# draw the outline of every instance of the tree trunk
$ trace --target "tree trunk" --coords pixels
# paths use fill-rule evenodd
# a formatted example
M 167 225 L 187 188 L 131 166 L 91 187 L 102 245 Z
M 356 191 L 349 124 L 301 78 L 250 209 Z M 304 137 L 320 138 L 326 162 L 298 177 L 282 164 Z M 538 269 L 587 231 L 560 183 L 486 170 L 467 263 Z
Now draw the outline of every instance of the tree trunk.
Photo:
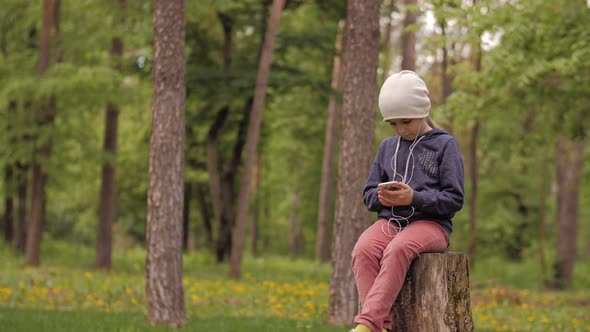
M 402 35 L 402 65 L 401 63 L 402 70 L 409 70 L 416 71 L 416 39 L 415 26 L 417 19 L 417 0 L 405 0 L 405 16 L 403 24 L 404 29 Z
M 475 266 L 477 251 L 477 213 L 478 191 L 478 163 L 477 154 L 480 125 L 477 114 L 474 114 L 475 123 L 471 129 L 471 134 L 469 148 L 469 168 L 470 186 L 471 190 L 469 206 L 470 236 L 468 247 L 468 253 L 471 263 L 471 267 Z M 476 73 L 481 71 L 481 44 L 478 40 L 473 46 L 473 51 L 471 60 L 473 69 Z M 479 91 L 476 91 L 476 95 L 479 95 Z M 475 6 L 476 0 L 474 0 L 474 4 Z
M 116 105 L 109 103 L 105 114 L 106 120 L 104 143 L 104 150 L 108 160 L 102 165 L 102 176 L 97 237 L 97 243 L 96 260 L 95 265 L 97 269 L 103 269 L 110 270 L 112 266 L 112 227 L 115 216 L 115 176 L 114 159 L 116 155 L 117 137 L 118 109 Z
M 561 288 L 572 286 L 573 278 L 573 269 L 576 258 L 578 206 L 583 160 L 583 143 L 569 140 L 562 136 L 557 138 L 556 159 L 557 200 L 558 218 L 558 222 L 559 226 L 558 231 L 556 253 L 557 255 L 554 267 L 555 278 L 554 283 L 554 287 Z
M 443 42 L 442 51 L 441 73 L 442 93 L 442 103 L 445 104 L 452 91 L 452 77 L 449 71 L 449 60 L 447 44 L 446 26 L 446 22 L 443 18 L 439 23 L 442 33 Z M 453 132 L 454 117 L 451 113 L 448 117 L 447 123 L 445 127 L 446 130 L 451 136 Z
M 342 134 L 340 145 L 336 207 L 334 222 L 333 269 L 330 285 L 330 296 L 328 312 L 328 320 L 334 324 L 351 324 L 357 309 L 357 296 L 352 270 L 350 266 L 352 249 L 359 236 L 369 225 L 371 215 L 362 202 L 361 195 L 369 170 L 373 155 L 373 147 L 377 74 L 376 70 L 378 65 L 380 1 L 374 0 L 367 1 L 357 0 L 349 0 L 347 8 L 346 48 L 344 52 L 346 69 L 344 83 L 342 115 Z
M 389 72 L 391 68 L 393 55 L 392 38 L 391 36 L 393 28 L 393 23 L 392 14 L 395 9 L 395 0 L 389 0 L 388 4 L 386 5 L 387 23 L 383 40 L 383 65 L 382 72 L 381 85 L 389 76 Z
M 46 198 L 45 186 L 47 181 L 46 164 L 50 156 L 51 150 L 51 146 L 49 142 L 42 142 L 41 146 L 35 148 L 33 154 L 33 168 L 30 219 L 28 226 L 26 246 L 26 265 L 33 266 L 38 266 L 40 262 L 40 251 L 44 213 L 43 215 Z M 50 61 L 51 33 L 55 13 L 54 2 L 51 0 L 43 0 L 43 15 L 42 30 L 40 44 L 40 54 L 38 70 L 39 78 L 43 76 L 49 66 Z M 42 102 L 41 110 L 37 120 L 41 128 L 46 130 L 48 125 L 52 123 L 55 115 L 55 105 L 51 102 L 54 98 L 50 98 Z
M 185 5 L 184 0 L 156 0 L 154 4 L 154 44 L 152 134 L 150 144 L 149 183 L 148 195 L 147 226 L 146 296 L 148 304 L 147 316 L 150 324 L 163 324 L 177 327 L 186 325 L 186 321 L 182 275 L 182 223 L 184 172 L 185 90 L 185 21 L 184 17 Z
M 60 26 L 61 22 L 61 0 L 54 0 L 54 14 L 53 25 L 55 33 L 55 50 L 54 48 L 55 56 L 55 63 L 61 63 L 63 59 L 62 44 L 62 35 Z
M 221 187 L 221 179 L 219 170 L 220 168 L 218 148 L 218 141 L 221 129 L 226 120 L 229 113 L 229 107 L 226 106 L 219 110 L 219 111 L 214 122 L 210 128 L 208 133 L 207 148 L 207 168 L 209 176 L 209 185 L 213 210 L 213 215 L 219 226 L 219 228 L 216 253 L 217 253 L 217 261 L 220 262 L 224 261 L 226 242 L 225 230 L 228 226 L 222 217 L 222 207 L 223 203 Z
M 255 207 L 252 216 L 251 236 L 250 249 L 250 253 L 252 257 L 253 257 L 257 256 L 258 252 L 257 253 L 259 235 L 258 237 L 259 229 L 259 208 L 258 206 L 260 194 L 256 192 Z
M 241 155 L 246 139 L 246 135 L 249 117 L 247 112 L 240 122 L 237 135 L 233 149 L 233 155 L 231 161 L 227 163 L 222 167 L 220 196 L 223 203 L 223 207 L 220 212 L 220 217 L 218 233 L 217 252 L 217 262 L 221 263 L 230 255 L 232 246 L 232 230 L 233 222 L 237 216 L 234 214 L 235 190 L 235 180 L 238 173 L 241 160 Z M 252 100 L 250 98 L 246 103 L 247 107 L 246 109 L 250 109 Z
M 470 332 L 474 330 L 474 325 L 470 305 L 469 269 L 467 255 L 455 253 L 429 253 L 422 254 L 414 260 L 408 272 L 403 286 L 392 308 L 393 331 L 416 332 L 430 331 L 445 332 Z
M 188 252 L 189 247 L 190 221 L 190 204 L 192 193 L 192 186 L 190 182 L 185 182 L 184 187 L 184 196 L 183 200 L 184 202 L 183 206 L 182 225 L 183 223 L 182 232 L 182 245 L 183 251 Z
M 5 240 L 9 243 L 13 241 L 14 233 L 14 202 L 13 198 L 14 190 L 14 181 L 13 177 L 14 173 L 12 165 L 6 165 L 5 168 L 5 192 L 4 231 L 4 236 Z
M 295 192 L 292 197 L 291 212 L 289 223 L 289 253 L 291 257 L 296 257 L 299 252 L 299 245 L 298 241 L 299 237 L 299 231 L 298 211 L 299 197 Z
M 95 267 L 98 269 L 110 270 L 112 266 L 112 227 L 115 216 L 115 172 L 114 161 L 116 154 L 117 138 L 118 116 L 119 111 L 116 105 L 109 103 L 106 112 L 106 124 L 104 142 L 104 151 L 108 159 L 102 166 L 102 177 L 97 235 L 96 246 L 96 258 Z
M 225 204 L 221 210 L 220 222 L 218 232 L 217 255 L 217 262 L 220 263 L 230 256 L 232 245 L 232 227 L 235 216 L 234 210 L 235 196 L 235 192 L 234 188 L 235 178 L 234 173 L 228 172 L 224 172 L 221 179 L 221 201 Z
M 103 150 L 108 159 L 102 166 L 102 174 L 98 224 L 96 244 L 96 260 L 95 265 L 96 269 L 110 270 L 112 267 L 112 227 L 115 218 L 116 196 L 116 185 L 114 161 L 116 156 L 119 107 L 116 104 L 109 102 L 106 109 L 105 132 Z M 123 41 L 118 37 L 114 37 L 112 40 L 111 56 L 116 70 L 121 74 L 122 70 Z M 117 0 L 122 11 L 126 5 L 126 0 Z
M 469 171 L 470 189 L 469 214 L 470 236 L 468 246 L 468 254 L 472 262 L 472 266 L 474 266 L 477 252 L 477 211 L 478 189 L 478 174 L 477 145 L 479 134 L 479 123 L 477 123 L 472 127 L 469 145 Z
M 259 215 L 259 204 L 261 195 L 258 190 L 260 185 L 261 176 L 262 168 L 262 159 L 260 155 L 257 155 L 255 168 L 254 175 L 253 192 L 255 193 L 254 206 L 252 213 L 251 237 L 250 252 L 252 256 L 256 256 L 257 252 L 258 231 L 259 231 L 258 223 Z
M 206 241 L 206 247 L 211 248 L 213 244 L 213 229 L 211 221 L 212 217 L 209 208 L 209 203 L 207 202 L 206 191 L 201 186 L 197 186 L 197 198 L 199 206 L 199 210 L 201 215 L 201 217 L 205 231 Z
M 541 174 L 539 196 L 539 254 L 541 274 L 543 279 L 544 286 L 549 286 L 548 280 L 549 280 L 547 273 L 546 254 L 546 206 L 549 172 L 549 166 L 548 149 L 546 144 L 543 153 L 543 159 L 541 165 Z
M 332 94 L 329 100 L 324 149 L 323 153 L 322 176 L 320 192 L 316 249 L 316 258 L 322 262 L 327 262 L 330 258 L 330 236 L 331 214 L 333 206 L 332 201 L 332 196 L 334 184 L 334 159 L 337 136 L 338 116 L 339 102 L 336 94 L 341 94 L 341 67 L 342 69 L 340 56 L 342 49 L 342 32 L 345 26 L 345 20 L 340 20 L 338 25 L 339 29 L 335 45 L 335 54 L 333 66 L 333 73 L 331 85 L 332 89 Z
M 272 54 L 275 38 L 280 22 L 281 14 L 285 4 L 285 0 L 273 0 L 273 4 L 260 59 L 254 100 L 253 102 L 246 144 L 246 158 L 242 173 L 238 206 L 239 212 L 233 234 L 230 262 L 230 277 L 235 278 L 240 278 L 241 262 L 243 253 L 249 206 L 249 198 L 251 175 L 260 133 L 260 127 L 265 99 Z
M 221 163 L 219 159 L 219 146 L 218 142 L 221 131 L 229 115 L 229 105 L 224 105 L 218 112 L 214 122 L 210 128 L 208 135 L 207 149 L 209 182 L 214 216 L 218 226 L 218 236 L 216 246 L 216 258 L 218 263 L 223 262 L 228 255 L 231 247 L 231 220 L 235 217 L 226 212 L 223 207 L 233 203 L 233 194 L 232 192 L 231 202 L 224 201 L 224 197 L 227 193 L 222 192 L 222 188 L 233 187 L 233 175 L 232 175 L 230 184 L 223 184 L 224 178 L 220 175 Z M 232 60 L 232 39 L 233 21 L 229 15 L 219 12 L 218 17 L 222 25 L 224 33 L 223 62 L 223 67 L 225 74 L 229 74 Z M 226 80 L 227 87 L 230 83 Z
M 17 163 L 17 177 L 18 205 L 17 220 L 15 230 L 15 245 L 16 249 L 25 254 L 27 231 L 27 198 L 28 176 L 29 165 Z

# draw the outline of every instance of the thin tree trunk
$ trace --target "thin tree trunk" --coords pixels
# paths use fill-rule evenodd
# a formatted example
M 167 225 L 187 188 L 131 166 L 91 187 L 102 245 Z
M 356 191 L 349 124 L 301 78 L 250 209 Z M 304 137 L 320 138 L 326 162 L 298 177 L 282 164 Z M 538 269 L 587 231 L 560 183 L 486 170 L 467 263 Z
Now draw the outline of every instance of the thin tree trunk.
M 50 142 L 43 142 L 41 146 L 34 149 L 30 219 L 28 226 L 26 246 L 26 264 L 30 266 L 38 266 L 40 262 L 40 250 L 42 235 L 42 230 L 44 215 L 44 209 L 46 198 L 45 186 L 47 181 L 46 164 L 50 156 L 51 150 Z M 43 0 L 43 15 L 42 30 L 40 44 L 40 54 L 38 70 L 38 76 L 43 77 L 50 63 L 51 33 L 55 13 L 54 2 L 51 0 Z M 49 124 L 51 124 L 55 115 L 55 105 L 50 101 L 54 98 L 49 98 L 42 103 L 38 121 L 41 128 L 46 130 Z
M 257 252 L 258 230 L 259 206 L 260 196 L 259 189 L 261 177 L 262 165 L 262 159 L 260 155 L 257 155 L 256 161 L 256 165 L 254 173 L 254 177 L 253 192 L 255 193 L 254 208 L 252 212 L 251 241 L 250 250 L 251 256 L 256 256 Z
M 403 24 L 404 29 L 402 35 L 402 65 L 401 63 L 402 70 L 409 70 L 416 71 L 416 35 L 414 26 L 417 20 L 417 0 L 405 0 L 405 13 L 406 13 Z
M 15 237 L 14 204 L 14 197 L 16 193 L 16 181 L 15 177 L 16 163 L 8 160 L 4 166 L 4 189 L 5 193 L 4 200 L 4 214 L 3 218 L 4 226 L 4 237 L 7 243 L 11 243 Z M 13 117 L 17 111 L 17 105 L 16 101 L 10 101 L 8 107 L 8 111 Z M 13 138 L 9 140 L 9 145 L 15 145 L 17 140 Z M 14 130 L 9 122 L 6 128 L 8 132 Z
M 568 288 L 572 286 L 573 278 L 573 269 L 576 258 L 578 206 L 583 160 L 583 142 L 569 140 L 562 136 L 557 139 L 556 159 L 557 163 L 556 169 L 558 221 L 559 226 L 558 231 L 556 253 L 557 255 L 554 267 L 555 278 L 554 282 L 554 286 L 558 288 Z
M 219 226 L 218 237 L 216 247 L 216 252 L 217 262 L 221 262 L 224 260 L 227 243 L 226 229 L 229 227 L 225 218 L 222 218 L 222 208 L 223 202 L 221 184 L 221 179 L 219 169 L 220 168 L 218 146 L 218 141 L 221 129 L 226 120 L 229 113 L 229 107 L 225 106 L 218 113 L 214 122 L 209 130 L 207 145 L 207 168 L 209 176 L 209 186 L 211 194 L 211 198 L 213 209 L 213 215 Z
M 446 25 L 446 20 L 441 20 L 439 24 L 442 32 L 443 43 L 442 52 L 441 74 L 442 92 L 442 103 L 445 104 L 452 91 L 452 77 L 449 71 L 449 60 L 447 44 Z M 445 128 L 448 133 L 452 135 L 453 131 L 454 118 L 452 114 L 449 114 L 447 122 Z
M 548 148 L 545 146 L 543 153 L 543 160 L 540 166 L 541 168 L 541 173 L 539 197 L 539 232 L 540 236 L 539 241 L 539 251 L 540 267 L 544 285 L 548 287 L 548 280 L 546 258 L 546 243 L 545 245 L 546 237 L 546 208 L 547 190 L 549 171 Z
M 469 206 L 470 233 L 470 237 L 468 245 L 468 253 L 471 266 L 474 267 L 476 263 L 477 247 L 477 214 L 478 192 L 478 171 L 479 165 L 477 157 L 478 142 L 480 129 L 480 124 L 476 113 L 475 118 L 475 122 L 471 130 L 469 149 L 469 168 L 470 186 L 471 190 Z M 481 72 L 481 44 L 479 40 L 473 45 L 473 50 L 471 62 L 475 72 Z M 476 91 L 476 95 L 479 95 L 479 91 Z M 475 6 L 476 0 L 474 0 L 474 4 Z
M 372 147 L 374 136 L 375 104 L 377 89 L 377 75 L 376 70 L 378 65 L 380 0 L 349 0 L 347 7 L 347 16 L 346 45 L 344 53 L 346 69 L 344 83 L 342 115 L 342 136 L 340 140 L 340 148 L 336 205 L 334 224 L 333 266 L 330 285 L 330 295 L 328 311 L 328 321 L 334 324 L 350 324 L 356 314 L 358 298 L 350 265 L 352 249 L 358 237 L 369 225 L 371 215 L 359 198 L 368 174 L 373 155 Z
M 115 103 L 109 102 L 106 109 L 105 120 L 105 132 L 103 150 L 108 159 L 102 164 L 102 171 L 101 190 L 99 208 L 99 215 L 96 244 L 96 260 L 95 265 L 96 269 L 110 270 L 112 267 L 112 227 L 115 217 L 116 199 L 116 183 L 114 161 L 116 156 L 118 123 L 119 108 Z M 120 37 L 113 37 L 111 44 L 111 57 L 113 61 L 115 69 L 121 74 L 122 68 L 123 42 Z M 126 0 L 117 0 L 122 11 L 126 6 Z
M 237 217 L 234 213 L 235 193 L 235 180 L 240 164 L 242 151 L 245 144 L 247 128 L 249 117 L 247 112 L 240 122 L 233 150 L 233 156 L 230 162 L 224 165 L 221 177 L 221 201 L 225 204 L 221 210 L 218 239 L 217 256 L 217 262 L 221 263 L 230 255 L 232 246 L 232 232 L 233 220 Z M 251 106 L 251 98 L 245 105 Z
M 256 257 L 258 253 L 257 251 L 257 247 L 259 236 L 258 237 L 259 227 L 259 204 L 260 194 L 256 192 L 255 207 L 252 216 L 251 236 L 250 249 L 250 253 L 252 257 Z
M 185 182 L 184 187 L 184 197 L 183 214 L 182 218 L 183 222 L 182 235 L 183 251 L 188 252 L 189 247 L 190 221 L 190 204 L 192 193 L 192 184 L 188 182 Z
M 205 231 L 206 235 L 206 247 L 209 248 L 213 245 L 213 227 L 211 221 L 212 217 L 209 208 L 209 204 L 206 197 L 206 191 L 201 186 L 197 186 L 197 197 L 199 206 L 199 210 L 201 214 L 201 217 Z
M 5 187 L 5 192 L 4 231 L 4 236 L 5 240 L 9 243 L 13 241 L 14 235 L 14 202 L 13 198 L 14 190 L 14 178 L 13 180 L 14 173 L 12 164 L 5 166 L 5 179 L 4 183 Z
M 17 163 L 17 177 L 18 205 L 15 240 L 15 245 L 16 249 L 25 254 L 27 227 L 27 198 L 28 176 L 29 165 Z
M 18 202 L 18 219 L 16 225 L 15 248 L 24 254 L 26 253 L 27 231 L 29 222 L 28 215 L 29 211 L 28 200 L 29 173 L 32 160 L 28 160 L 25 162 L 17 162 L 17 180 Z M 27 48 L 32 51 L 39 48 L 37 42 L 38 38 L 37 33 L 37 28 L 34 24 L 28 31 Z M 32 136 L 28 134 L 24 134 L 19 137 L 19 141 L 25 144 L 31 144 Z M 24 103 L 24 112 L 31 112 L 31 102 L 27 100 Z M 26 124 L 33 125 L 28 120 Z
M 392 40 L 391 36 L 393 28 L 392 16 L 391 16 L 395 8 L 395 0 L 388 0 L 388 4 L 386 6 L 386 11 L 388 22 L 385 28 L 385 32 L 383 40 L 383 49 L 384 55 L 382 73 L 382 77 L 381 82 L 384 82 L 388 78 L 391 67 L 393 55 L 392 44 Z
M 229 105 L 224 105 L 218 112 L 216 117 L 208 132 L 207 151 L 208 162 L 207 163 L 209 178 L 209 182 L 215 219 L 220 223 L 221 217 L 221 211 L 222 207 L 220 169 L 218 140 L 223 126 L 228 118 L 229 112 Z M 224 32 L 224 71 L 228 73 L 231 62 L 232 29 L 233 25 L 232 20 L 226 14 L 218 13 L 218 16 L 222 24 Z
M 227 206 L 231 203 L 223 200 L 227 193 L 222 193 L 222 188 L 228 185 L 222 183 L 223 179 L 220 173 L 221 164 L 219 158 L 219 137 L 229 114 L 229 105 L 224 105 L 218 112 L 214 122 L 210 128 L 208 135 L 207 148 L 207 163 L 209 178 L 209 183 L 213 208 L 213 213 L 216 221 L 219 226 L 216 247 L 216 257 L 218 264 L 224 261 L 229 252 L 231 237 L 231 220 L 234 215 L 228 216 L 223 207 Z M 224 74 L 229 75 L 232 59 L 232 41 L 233 21 L 229 15 L 219 12 L 218 17 L 222 25 L 224 33 L 223 62 Z M 229 85 L 229 81 L 226 79 L 224 84 Z M 229 185 L 233 188 L 233 182 Z
M 273 0 L 273 4 L 271 9 L 271 13 L 260 59 L 256 87 L 255 95 L 252 108 L 246 146 L 246 158 L 242 173 L 238 206 L 239 212 L 233 234 L 230 262 L 230 277 L 239 279 L 241 271 L 241 262 L 243 253 L 249 206 L 249 198 L 251 175 L 260 133 L 260 128 L 265 100 L 273 48 L 276 34 L 278 30 L 280 22 L 281 14 L 285 4 L 285 0 Z
M 291 257 L 296 257 L 299 252 L 299 245 L 298 241 L 299 237 L 299 226 L 298 213 L 297 213 L 299 201 L 299 197 L 295 192 L 292 197 L 291 214 L 289 220 L 289 232 L 288 236 L 289 240 L 289 253 Z
M 316 258 L 322 262 L 327 262 L 330 258 L 330 231 L 332 206 L 332 195 L 334 187 L 334 159 L 337 137 L 338 115 L 339 103 L 336 94 L 341 93 L 341 67 L 342 69 L 340 56 L 342 49 L 342 32 L 345 26 L 345 20 L 339 20 L 339 31 L 336 38 L 335 49 L 336 54 L 334 58 L 332 82 L 331 81 L 332 93 L 329 100 L 328 111 L 323 158 L 318 219 L 318 224 L 316 248 Z
M 152 324 L 163 324 L 177 327 L 186 325 L 186 319 L 182 278 L 182 226 L 184 167 L 185 113 L 185 21 L 184 17 L 185 7 L 184 0 L 156 0 L 154 4 L 154 45 L 152 135 L 150 145 L 149 181 L 147 219 L 147 229 L 146 296 L 148 305 L 147 312 L 148 321 Z
M 98 224 L 96 246 L 96 258 L 95 267 L 98 269 L 110 270 L 112 266 L 112 227 L 115 216 L 115 174 L 114 159 L 116 155 L 117 139 L 118 115 L 119 110 L 116 105 L 109 103 L 106 111 L 105 118 L 106 124 L 104 142 L 104 151 L 108 159 L 102 166 L 102 176 Z
M 55 63 L 61 63 L 63 59 L 62 44 L 61 22 L 61 0 L 54 0 L 54 18 L 53 23 L 55 34 Z

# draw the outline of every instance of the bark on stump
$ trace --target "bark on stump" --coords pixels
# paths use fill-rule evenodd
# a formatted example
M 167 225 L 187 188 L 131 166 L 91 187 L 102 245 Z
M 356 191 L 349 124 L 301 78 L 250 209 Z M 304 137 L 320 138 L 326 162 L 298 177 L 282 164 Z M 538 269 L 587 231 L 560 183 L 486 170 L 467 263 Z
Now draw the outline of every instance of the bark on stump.
M 430 331 L 435 332 L 444 332 L 451 331 L 456 332 L 473 331 L 474 327 L 470 305 L 470 301 L 468 260 L 467 255 L 460 253 L 448 252 L 444 253 L 432 253 L 422 254 L 412 262 L 403 286 L 391 310 L 393 326 L 393 331 L 416 332 Z

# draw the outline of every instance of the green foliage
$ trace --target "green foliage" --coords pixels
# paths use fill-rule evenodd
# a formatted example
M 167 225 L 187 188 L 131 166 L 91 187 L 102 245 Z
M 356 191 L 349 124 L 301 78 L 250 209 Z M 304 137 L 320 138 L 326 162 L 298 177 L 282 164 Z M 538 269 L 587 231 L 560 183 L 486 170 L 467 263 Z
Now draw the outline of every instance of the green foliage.
M 150 7 L 131 0 L 123 14 L 115 3 L 97 1 L 63 2 L 60 15 L 61 38 L 59 48 L 63 56 L 62 62 L 56 64 L 57 36 L 52 34 L 53 51 L 50 66 L 41 79 L 37 74 L 38 46 L 40 35 L 41 2 L 28 1 L 17 4 L 6 15 L 13 24 L 6 26 L 5 52 L 0 57 L 0 123 L 4 130 L 0 138 L 2 145 L 12 147 L 1 151 L 2 164 L 30 163 L 32 146 L 52 142 L 52 156 L 46 165 L 49 172 L 47 220 L 48 238 L 59 238 L 86 243 L 93 243 L 95 235 L 101 163 L 113 157 L 103 155 L 104 115 L 107 102 L 115 103 L 121 109 L 119 135 L 119 150 L 117 174 L 121 188 L 118 213 L 121 220 L 130 220 L 129 229 L 139 228 L 145 218 L 145 193 L 139 195 L 144 200 L 140 204 L 136 198 L 129 200 L 138 190 L 145 190 L 147 143 L 146 134 L 149 130 L 149 119 L 141 114 L 149 114 L 149 108 L 143 109 L 150 98 L 148 82 L 139 81 L 135 75 L 139 72 L 133 55 L 125 55 L 122 61 L 124 70 L 119 74 L 113 67 L 114 60 L 110 57 L 111 39 L 123 33 L 124 50 L 129 54 L 138 53 L 134 48 L 145 47 L 149 37 L 151 20 L 149 14 Z M 39 126 L 36 119 L 41 105 L 50 95 L 56 99 L 56 116 L 52 126 Z M 137 171 L 145 168 L 143 174 Z
M 478 240 L 480 257 L 504 256 L 524 261 L 539 244 L 540 192 L 546 190 L 547 245 L 551 250 L 556 232 L 553 145 L 558 134 L 585 140 L 589 124 L 588 97 L 590 93 L 590 29 L 589 8 L 581 1 L 522 0 L 507 2 L 480 0 L 472 7 L 457 1 L 432 1 L 412 10 L 433 11 L 436 27 L 430 27 L 422 17 L 413 29 L 418 29 L 418 58 L 439 61 L 442 44 L 449 48 L 450 73 L 454 78 L 452 96 L 441 106 L 434 92 L 440 91 L 438 64 L 420 66 L 433 95 L 432 117 L 442 124 L 452 117 L 455 134 L 467 156 L 470 129 L 476 122 L 481 125 L 477 155 L 479 167 Z M 94 243 L 102 162 L 112 161 L 116 164 L 117 225 L 140 246 L 144 238 L 151 115 L 152 21 L 152 2 L 128 1 L 125 11 L 114 1 L 62 2 L 60 49 L 64 59 L 57 65 L 54 60 L 42 78 L 37 73 L 41 24 L 41 2 L 5 0 L 0 11 L 0 133 L 0 167 L 29 162 L 35 145 L 53 142 L 53 154 L 46 164 L 49 172 L 46 238 L 89 244 Z M 304 241 L 304 256 L 311 257 L 314 251 L 325 125 L 329 96 L 334 95 L 330 87 L 337 21 L 345 16 L 346 2 L 332 1 L 288 1 L 277 38 L 269 80 L 259 152 L 262 161 L 261 180 L 251 210 L 259 213 L 261 249 L 278 254 L 287 254 L 288 220 L 296 213 Z M 227 106 L 230 110 L 219 137 L 220 170 L 232 159 L 240 125 L 247 122 L 254 91 L 259 54 L 271 1 L 187 1 L 186 6 L 186 120 L 186 181 L 207 189 L 209 177 L 206 167 L 206 137 L 219 111 Z M 108 101 L 120 108 L 118 145 L 115 157 L 103 153 L 104 113 Z M 581 186 L 579 247 L 586 249 L 590 215 L 590 172 L 586 166 Z M 470 233 L 467 207 L 454 219 L 453 248 L 465 251 Z M 57 100 L 57 113 L 53 126 L 38 125 L 38 112 L 49 95 Z M 482 72 L 474 72 L 469 60 L 471 46 L 481 41 L 481 37 L 497 36 L 496 43 L 483 43 Z M 199 247 L 205 246 L 200 209 L 194 196 L 191 202 L 191 224 Z M 232 53 L 229 68 L 224 65 L 224 32 L 220 17 L 231 20 Z M 125 52 L 121 60 L 110 57 L 112 37 L 122 37 Z M 392 132 L 377 115 L 375 146 Z M 547 166 L 546 188 L 541 188 L 542 166 Z M 241 173 L 238 167 L 233 190 L 238 193 Z M 470 200 L 470 183 L 466 180 L 466 207 Z M 120 61 L 123 69 L 121 73 L 112 68 Z M 293 207 L 292 196 L 299 196 L 299 204 Z M 446 37 L 441 37 L 440 24 L 444 24 Z M 1 181 L 1 191 L 12 186 Z
M 454 92 L 443 107 L 434 109 L 454 118 L 454 125 L 464 153 L 468 151 L 469 130 L 476 122 L 480 124 L 477 157 L 479 167 L 478 230 L 478 254 L 485 256 L 503 255 L 516 260 L 522 259 L 528 249 L 538 247 L 541 191 L 545 191 L 547 235 L 545 246 L 551 250 L 556 229 L 555 214 L 555 194 L 549 186 L 553 186 L 554 168 L 553 146 L 557 136 L 564 135 L 573 139 L 584 139 L 588 128 L 588 99 L 590 84 L 589 65 L 589 43 L 590 11 L 582 2 L 563 1 L 547 2 L 532 0 L 503 3 L 479 0 L 475 7 L 463 8 L 440 3 L 434 11 L 452 27 L 462 32 L 461 37 L 450 33 L 448 43 L 462 43 L 472 47 L 482 34 L 499 36 L 497 44 L 487 45 L 483 50 L 481 72 L 474 72 L 470 57 L 454 58 L 458 63 L 450 69 L 454 76 Z M 457 216 L 455 223 L 457 232 L 454 236 L 457 248 L 465 249 L 469 231 L 467 210 Z M 580 218 L 580 227 L 587 228 L 586 219 Z M 471 188 L 466 181 L 467 204 Z M 548 188 L 540 187 L 543 180 Z M 586 199 L 582 196 L 581 208 Z M 580 188 L 589 184 L 585 181 Z

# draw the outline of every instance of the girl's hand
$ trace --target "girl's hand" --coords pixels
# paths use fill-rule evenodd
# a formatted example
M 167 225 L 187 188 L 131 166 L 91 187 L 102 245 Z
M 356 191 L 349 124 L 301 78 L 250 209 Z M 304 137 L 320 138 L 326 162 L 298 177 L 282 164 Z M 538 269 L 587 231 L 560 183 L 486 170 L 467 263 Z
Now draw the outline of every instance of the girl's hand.
M 384 206 L 406 206 L 411 204 L 413 197 L 413 189 L 406 184 L 401 184 L 402 190 L 389 190 L 385 189 L 381 190 L 378 190 L 378 198 L 380 203 Z

